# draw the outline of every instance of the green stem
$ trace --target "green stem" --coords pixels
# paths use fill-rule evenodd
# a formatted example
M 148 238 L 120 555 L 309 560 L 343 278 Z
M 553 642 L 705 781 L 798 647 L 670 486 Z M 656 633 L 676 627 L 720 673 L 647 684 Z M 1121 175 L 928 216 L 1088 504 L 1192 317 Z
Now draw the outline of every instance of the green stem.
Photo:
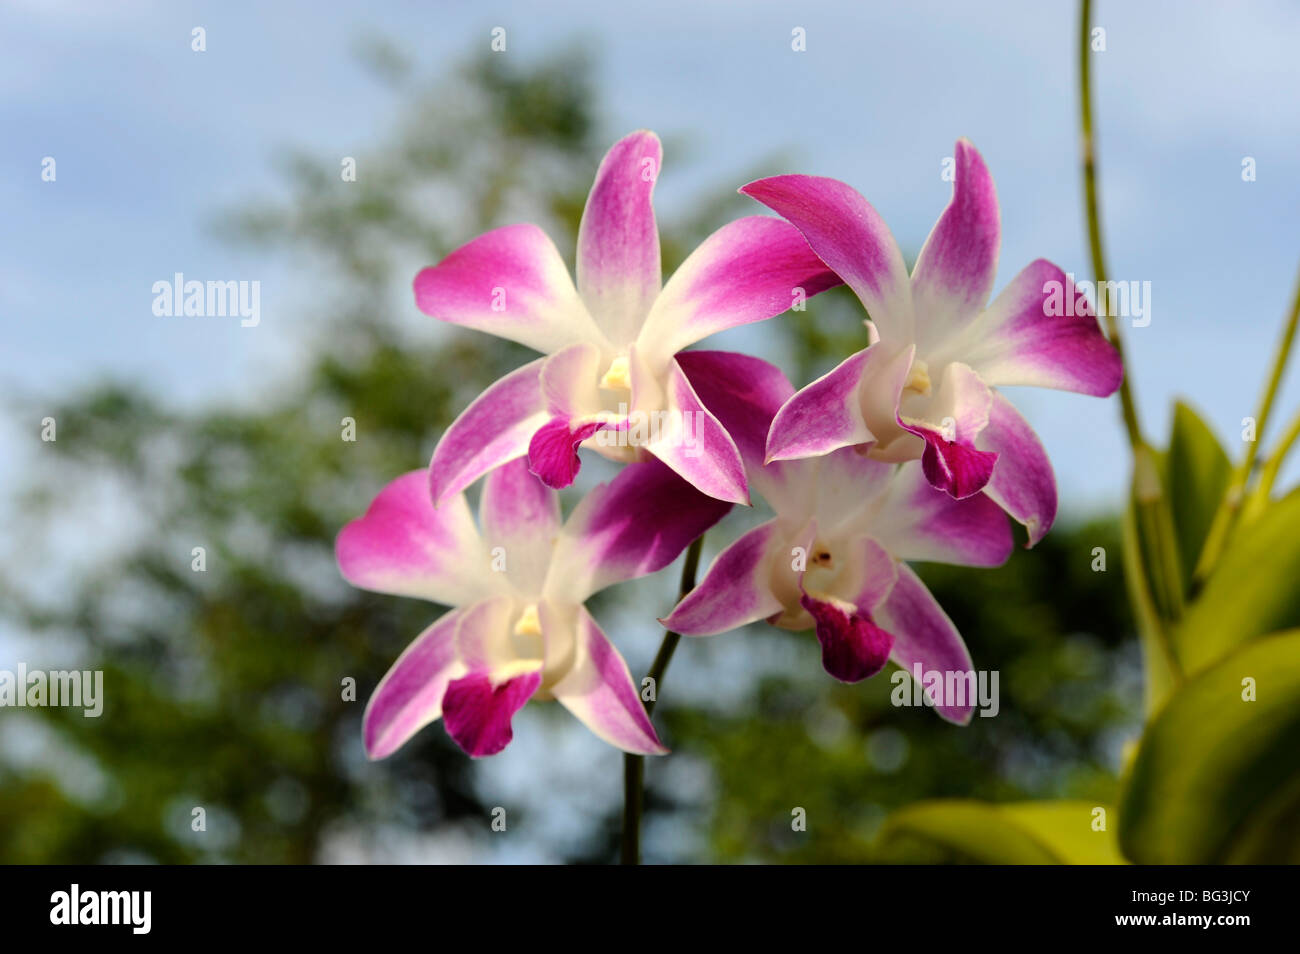
M 624 753 L 624 807 L 621 846 L 621 863 L 627 865 L 635 865 L 640 863 L 640 828 L 644 799 L 644 756 Z M 653 687 L 652 698 L 643 703 L 648 717 L 653 714 L 663 678 L 681 637 L 678 633 L 666 631 L 653 663 L 647 675 Z M 683 564 L 678 601 L 694 589 L 704 537 L 702 533 L 689 547 Z
M 1292 420 L 1276 448 L 1265 463 L 1256 487 L 1251 497 L 1262 505 L 1267 502 L 1279 471 L 1294 444 L 1300 437 L 1300 412 Z
M 1091 0 L 1082 0 L 1081 7 L 1079 61 L 1081 124 L 1081 146 L 1090 249 L 1096 288 L 1103 289 L 1107 276 L 1100 221 L 1092 113 L 1090 32 L 1091 14 Z M 1096 305 L 1098 314 L 1103 317 L 1107 336 L 1120 357 L 1124 373 L 1119 390 L 1123 420 L 1131 447 L 1136 449 L 1144 444 L 1130 380 L 1130 375 L 1117 315 L 1105 314 L 1105 296 L 1098 293 Z
M 1159 609 L 1156 630 L 1157 641 L 1174 677 L 1178 678 L 1179 670 L 1168 626 L 1169 620 L 1182 614 L 1182 574 L 1162 498 L 1164 492 L 1152 450 L 1146 442 L 1140 424 L 1118 316 L 1106 312 L 1106 297 L 1101 293 L 1108 276 L 1102 236 L 1092 104 L 1091 69 L 1091 0 L 1081 0 L 1079 31 L 1080 138 L 1089 244 L 1097 295 L 1096 308 L 1110 342 L 1119 355 L 1124 372 L 1119 389 L 1122 417 L 1133 458 L 1136 527 L 1159 576 L 1153 581 L 1150 571 L 1141 566 L 1131 568 L 1140 577 L 1135 581 L 1148 595 Z
M 1212 571 L 1227 543 L 1239 515 L 1247 486 L 1258 454 L 1258 450 L 1294 341 L 1300 319 L 1300 277 L 1299 275 L 1290 311 L 1255 418 L 1255 440 L 1249 441 L 1242 459 L 1233 474 L 1212 523 L 1193 575 L 1193 587 L 1200 586 Z M 1275 457 L 1280 457 L 1289 446 L 1288 442 Z

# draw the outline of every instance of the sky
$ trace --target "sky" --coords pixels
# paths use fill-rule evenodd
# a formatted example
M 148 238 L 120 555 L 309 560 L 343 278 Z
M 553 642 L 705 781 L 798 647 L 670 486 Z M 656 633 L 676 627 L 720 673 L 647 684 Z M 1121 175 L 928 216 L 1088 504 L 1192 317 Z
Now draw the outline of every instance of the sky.
M 980 148 L 998 184 L 1003 246 L 995 293 L 1032 259 L 1048 257 L 1079 278 L 1090 278 L 1079 176 L 1074 3 L 1057 2 L 742 2 L 738 0 L 660 0 L 647 4 L 452 2 L 164 2 L 160 0 L 4 0 L 0 17 L 0 394 L 59 397 L 105 376 L 138 380 L 175 405 L 249 402 L 295 371 L 311 344 L 312 281 L 289 261 L 263 260 L 219 241 L 208 227 L 216 213 L 251 196 L 283 189 L 272 160 L 287 145 L 332 157 L 363 153 L 395 120 L 396 99 L 359 66 L 352 50 L 362 34 L 394 37 L 429 77 L 489 46 L 493 27 L 506 28 L 506 55 L 531 61 L 578 39 L 595 53 L 608 140 L 641 126 L 690 137 L 692 171 L 656 190 L 661 214 L 683 214 L 700 189 L 773 153 L 790 157 L 791 167 L 769 170 L 835 176 L 855 186 L 877 207 L 906 251 L 918 249 L 952 192 L 940 173 L 959 136 Z M 1252 415 L 1296 280 L 1300 246 L 1300 5 L 1289 2 L 1100 2 L 1093 17 L 1105 31 L 1105 50 L 1093 54 L 1104 225 L 1112 279 L 1150 284 L 1150 323 L 1125 329 L 1130 373 L 1146 431 L 1163 444 L 1174 399 L 1189 399 L 1239 457 L 1243 417 Z M 1012 397 L 1040 433 L 1056 467 L 1065 519 L 1119 505 L 1129 469 L 1116 401 L 1021 389 Z M 261 281 L 261 323 L 244 329 L 237 319 L 176 319 L 152 314 L 153 284 L 180 271 L 190 278 Z M 0 492 L 18 483 L 25 446 L 40 423 L 0 417 Z M 1282 390 L 1273 432 L 1300 404 L 1294 371 Z M 415 326 L 430 321 L 409 302 L 399 317 Z M 56 159 L 56 181 L 41 180 L 44 158 Z M 195 27 L 205 30 L 206 51 L 190 49 Z M 806 35 L 806 50 L 791 49 L 797 27 Z M 1246 158 L 1254 159 L 1255 181 L 1241 177 Z
M 258 260 L 217 240 L 209 226 L 217 211 L 281 187 L 271 160 L 286 145 L 339 156 L 361 152 L 393 122 L 394 99 L 359 67 L 352 53 L 359 34 L 395 36 L 430 75 L 488 45 L 493 26 L 506 28 L 507 56 L 535 58 L 577 38 L 595 51 L 609 139 L 638 126 L 691 136 L 693 174 L 703 185 L 774 152 L 793 157 L 790 170 L 841 177 L 869 197 L 905 249 L 917 250 L 950 195 L 940 167 L 959 135 L 980 147 L 998 183 L 1004 233 L 997 290 L 1035 257 L 1048 257 L 1082 279 L 1089 276 L 1078 173 L 1073 4 L 1036 2 L 790 3 L 696 0 L 638 5 L 495 3 L 212 3 L 10 0 L 0 8 L 0 209 L 0 349 L 5 393 L 59 395 L 102 376 L 131 376 L 175 403 L 247 401 L 292 371 L 307 334 L 312 286 L 288 262 Z M 1163 439 L 1175 396 L 1189 398 L 1237 453 L 1243 417 L 1252 414 L 1295 279 L 1300 208 L 1300 63 L 1294 52 L 1300 6 L 1262 0 L 1256 3 L 1098 3 L 1094 17 L 1106 31 L 1106 50 L 1094 54 L 1104 219 L 1112 279 L 1150 284 L 1150 324 L 1127 329 L 1131 375 L 1147 430 Z M 1129 472 L 1114 402 L 1028 390 L 1013 396 L 1043 437 L 1059 474 L 1064 516 L 1114 505 Z M 262 282 L 261 325 L 163 318 L 152 314 L 152 284 L 179 271 L 201 280 L 256 279 Z M 659 209 L 669 215 L 699 193 L 685 176 L 680 190 L 659 189 Z M 1280 407 L 1293 409 L 1300 397 L 1291 374 Z M 206 51 L 190 49 L 195 26 L 206 30 Z M 56 159 L 56 181 L 40 178 L 46 156 Z M 6 438 L 38 422 L 6 420 Z M 1244 158 L 1255 159 L 1256 181 L 1242 181 Z M 807 50 L 792 50 L 794 29 L 803 28 Z M 425 323 L 411 303 L 402 318 Z

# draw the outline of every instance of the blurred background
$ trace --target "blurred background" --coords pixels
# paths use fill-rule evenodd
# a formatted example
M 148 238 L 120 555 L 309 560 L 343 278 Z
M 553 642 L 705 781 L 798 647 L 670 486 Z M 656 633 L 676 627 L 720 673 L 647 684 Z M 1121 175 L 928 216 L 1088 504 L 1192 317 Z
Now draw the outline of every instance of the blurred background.
M 0 349 L 3 371 L 0 573 L 0 669 L 104 669 L 104 716 L 90 720 L 74 709 L 0 709 L 0 862 L 606 862 L 617 856 L 622 759 L 557 707 L 527 706 L 503 755 L 472 763 L 434 725 L 386 762 L 367 763 L 360 743 L 360 713 L 379 676 L 440 608 L 349 589 L 333 566 L 333 536 L 393 476 L 426 464 L 442 428 L 489 382 L 528 359 L 527 351 L 420 315 L 409 291 L 415 272 L 486 229 L 522 219 L 542 223 L 570 262 L 581 207 L 603 149 L 631 128 L 652 127 L 665 139 L 665 169 L 656 191 L 667 274 L 713 228 L 758 208 L 734 190 L 753 178 L 791 170 L 838 176 L 865 192 L 912 258 L 952 191 L 940 173 L 958 135 L 979 145 L 998 182 L 1004 233 L 998 288 L 1040 255 L 1088 278 L 1077 148 L 1074 4 L 664 2 L 641 8 L 515 3 L 177 3 L 10 0 L 0 11 L 0 208 Z M 1114 403 L 1041 391 L 1012 394 L 1048 445 L 1061 487 L 1061 519 L 1046 541 L 995 571 L 919 568 L 985 669 L 1001 671 L 1001 713 L 958 730 L 926 710 L 891 707 L 887 677 L 845 687 L 824 676 L 813 638 L 760 627 L 679 647 L 655 717 L 674 755 L 647 764 L 646 861 L 811 861 L 946 860 L 936 845 L 881 846 L 875 837 L 888 811 L 925 797 L 1112 799 L 1123 750 L 1141 725 L 1141 660 L 1125 600 L 1117 519 L 1130 468 Z M 1300 136 L 1294 123 L 1300 9 L 1289 3 L 1102 4 L 1106 49 L 1095 62 L 1103 209 L 1112 279 L 1152 282 L 1151 324 L 1126 330 L 1139 405 L 1152 432 L 1165 434 L 1174 395 L 1185 395 L 1235 453 L 1291 288 L 1300 194 Z M 803 384 L 866 343 L 855 300 L 833 291 L 798 312 L 705 342 L 760 353 Z M 677 581 L 672 571 L 605 592 L 592 607 L 637 674 L 649 667 Z M 152 284 L 179 272 L 192 279 L 261 282 L 261 320 L 154 316 Z M 739 514 L 709 536 L 706 559 L 762 514 Z M 507 831 L 490 831 L 490 812 L 505 807 Z M 207 831 L 190 830 L 193 807 L 206 809 Z M 791 831 L 793 808 L 807 810 L 807 832 Z M 1106 573 L 1091 569 L 1097 546 L 1111 554 Z M 341 440 L 342 418 L 356 419 L 357 441 Z M 195 546 L 207 550 L 206 572 L 190 569 Z M 45 417 L 57 420 L 57 441 L 40 440 Z M 1298 389 L 1287 381 L 1280 406 L 1294 407 Z

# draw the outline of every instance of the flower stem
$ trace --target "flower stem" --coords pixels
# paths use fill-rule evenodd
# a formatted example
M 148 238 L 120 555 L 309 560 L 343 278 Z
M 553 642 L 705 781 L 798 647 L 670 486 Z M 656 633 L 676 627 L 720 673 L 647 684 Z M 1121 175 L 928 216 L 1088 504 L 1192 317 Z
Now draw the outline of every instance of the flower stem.
M 1124 347 L 1117 316 L 1105 313 L 1105 297 L 1100 291 L 1108 279 L 1101 233 L 1092 114 L 1090 29 L 1091 17 L 1091 0 L 1082 0 L 1081 7 L 1079 60 L 1081 127 L 1081 146 L 1090 249 L 1095 285 L 1098 290 L 1096 308 L 1104 320 L 1107 337 L 1120 356 L 1123 373 L 1119 390 L 1123 419 L 1131 447 L 1135 449 L 1144 444 L 1130 380 L 1129 367 L 1124 355 Z
M 627 865 L 640 864 L 640 827 L 644 798 L 644 756 L 624 753 L 624 808 L 621 845 L 621 863 Z M 679 633 L 666 631 L 662 642 L 647 676 L 652 681 L 653 691 L 651 698 L 643 703 L 648 717 L 653 714 L 663 677 L 681 638 Z M 682 570 L 678 600 L 694 589 L 704 537 L 702 533 L 688 548 Z
M 1261 506 L 1267 502 L 1279 471 L 1291 449 L 1300 437 L 1300 412 L 1292 420 L 1278 445 L 1263 466 L 1259 480 L 1252 496 Z
M 1255 416 L 1255 440 L 1248 442 L 1243 458 L 1232 475 L 1201 552 L 1193 576 L 1193 587 L 1201 586 L 1212 571 L 1227 543 L 1239 515 L 1267 421 L 1300 324 L 1300 277 L 1298 275 L 1296 288 L 1288 318 L 1277 350 L 1274 356 L 1272 369 Z M 1266 478 L 1268 486 L 1263 489 L 1266 497 L 1283 457 L 1295 438 L 1294 433 L 1289 433 L 1263 475 L 1261 485 Z

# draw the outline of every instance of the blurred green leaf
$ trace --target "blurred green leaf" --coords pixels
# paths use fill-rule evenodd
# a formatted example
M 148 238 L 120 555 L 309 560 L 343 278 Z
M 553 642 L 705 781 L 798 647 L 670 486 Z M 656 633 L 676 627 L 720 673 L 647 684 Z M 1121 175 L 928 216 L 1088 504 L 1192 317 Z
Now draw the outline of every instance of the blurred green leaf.
M 1260 518 L 1234 535 L 1202 591 L 1174 632 L 1175 649 L 1186 673 L 1190 675 L 1205 669 L 1239 646 L 1262 635 L 1300 626 L 1300 494 L 1297 490 L 1264 511 Z
M 1093 828 L 1096 809 L 1104 809 L 1107 823 L 1113 814 L 1106 806 L 1084 801 L 1046 801 L 999 804 L 966 800 L 936 800 L 915 803 L 891 815 L 880 832 L 883 849 L 917 838 L 941 849 L 953 860 L 990 864 L 1122 864 L 1111 827 L 1098 831 Z
M 1121 795 L 1118 830 L 1124 854 L 1135 862 L 1152 864 L 1275 863 L 1300 861 L 1300 771 L 1294 754 L 1300 749 L 1300 630 L 1264 638 L 1243 648 L 1183 685 L 1172 697 L 1145 733 Z M 1247 701 L 1244 682 L 1252 679 L 1256 701 Z
M 1191 407 L 1180 401 L 1175 404 L 1173 425 L 1166 465 L 1170 505 L 1177 536 L 1185 591 L 1190 587 L 1191 577 L 1215 514 L 1223 498 L 1231 471 L 1230 461 L 1212 431 Z

